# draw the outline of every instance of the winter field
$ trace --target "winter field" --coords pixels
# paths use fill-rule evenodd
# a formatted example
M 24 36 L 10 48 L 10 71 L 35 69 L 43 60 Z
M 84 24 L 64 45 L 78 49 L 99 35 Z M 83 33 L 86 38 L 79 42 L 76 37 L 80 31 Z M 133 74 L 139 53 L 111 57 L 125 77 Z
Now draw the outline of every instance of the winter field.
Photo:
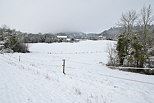
M 82 41 L 78 43 L 57 43 L 47 44 L 45 43 L 29 44 L 29 46 L 31 53 L 12 53 L 0 54 L 0 103 L 154 103 L 154 75 L 146 75 L 116 70 L 112 70 L 103 65 L 107 63 L 107 55 L 106 51 L 108 43 L 115 43 L 111 41 L 102 40 L 100 41 Z M 65 76 L 62 72 L 62 59 L 66 60 Z

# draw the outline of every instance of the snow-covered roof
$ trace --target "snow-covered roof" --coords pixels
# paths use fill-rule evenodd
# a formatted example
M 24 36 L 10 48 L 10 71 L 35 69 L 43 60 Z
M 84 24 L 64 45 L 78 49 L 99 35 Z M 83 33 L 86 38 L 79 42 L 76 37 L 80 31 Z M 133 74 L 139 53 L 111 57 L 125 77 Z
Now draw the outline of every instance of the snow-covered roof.
M 67 36 L 57 36 L 57 38 L 67 38 Z
M 101 36 L 98 37 L 105 37 L 101 35 Z
M 101 38 L 105 38 L 105 36 L 101 36 L 103 35 L 97 37 Z
M 71 41 L 70 37 L 69 39 L 68 37 L 67 41 Z
M 148 58 L 153 59 L 154 59 L 154 56 L 152 56 Z
M 5 42 L 4 41 L 0 41 L 0 44 L 5 44 Z
M 0 47 L 3 47 L 5 45 L 0 45 Z

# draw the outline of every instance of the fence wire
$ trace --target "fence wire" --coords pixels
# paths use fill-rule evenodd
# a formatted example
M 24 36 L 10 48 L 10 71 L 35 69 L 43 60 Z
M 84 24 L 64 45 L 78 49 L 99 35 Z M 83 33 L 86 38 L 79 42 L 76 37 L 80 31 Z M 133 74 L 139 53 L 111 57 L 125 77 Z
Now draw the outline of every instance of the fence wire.
M 104 74 L 100 74 L 99 72 L 99 76 L 100 75 L 107 77 L 118 79 L 122 80 L 131 81 L 139 83 L 150 84 L 150 85 L 154 85 L 154 83 L 143 81 L 132 79 L 124 78 L 111 75 Z M 19 58 L 14 57 L 9 54 L 8 55 L 10 58 L 7 58 L 4 53 L 4 55 L 3 55 L 3 53 L 1 57 L 3 58 L 0 58 L 7 62 L 10 62 L 11 58 L 13 59 L 17 61 L 18 62 L 19 62 Z M 96 65 L 99 66 L 96 64 L 92 64 L 78 61 L 70 60 L 68 60 L 68 62 L 72 62 L 80 64 L 83 64 L 88 66 L 92 65 Z M 52 65 L 40 63 L 37 63 L 37 65 L 48 66 L 60 67 L 63 65 Z M 28 60 L 31 58 L 27 58 L 27 59 L 22 57 L 21 60 L 24 59 L 23 62 L 25 61 L 31 63 L 31 64 L 35 64 L 36 66 L 36 62 L 32 62 Z M 75 68 L 70 66 L 66 66 L 67 68 L 76 69 L 82 69 L 80 68 Z M 62 60 L 58 60 L 56 60 L 60 62 L 61 61 L 62 64 Z

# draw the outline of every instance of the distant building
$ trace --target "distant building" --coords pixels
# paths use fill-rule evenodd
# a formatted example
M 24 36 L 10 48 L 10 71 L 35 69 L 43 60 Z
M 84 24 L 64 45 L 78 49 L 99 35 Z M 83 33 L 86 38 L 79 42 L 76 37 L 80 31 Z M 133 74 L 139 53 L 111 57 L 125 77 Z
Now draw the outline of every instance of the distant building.
M 149 65 L 150 67 L 154 67 L 154 56 L 150 56 L 152 57 L 149 57 Z
M 57 38 L 59 42 L 62 42 L 65 41 L 63 42 L 67 41 L 68 37 L 66 36 L 57 36 Z
M 6 43 L 4 41 L 0 41 L 0 45 L 4 45 Z
M 107 38 L 106 37 L 101 35 L 99 36 L 98 37 L 99 40 L 103 40 Z
M 0 45 L 0 50 L 4 49 L 5 48 L 4 45 Z
M 0 41 L 0 50 L 4 49 L 4 44 L 6 43 L 4 41 Z

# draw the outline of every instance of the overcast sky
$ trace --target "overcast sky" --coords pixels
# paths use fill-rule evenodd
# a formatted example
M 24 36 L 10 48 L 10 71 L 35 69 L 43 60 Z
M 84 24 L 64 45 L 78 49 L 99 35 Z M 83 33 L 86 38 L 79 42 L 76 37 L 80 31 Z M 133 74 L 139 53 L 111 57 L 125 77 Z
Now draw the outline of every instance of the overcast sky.
M 120 18 L 122 13 L 132 9 L 137 11 L 138 13 L 144 5 L 148 6 L 147 5 L 151 4 L 153 10 L 154 6 L 154 0 L 0 0 L 0 25 L 6 24 L 7 25 L 11 28 L 12 28 L 25 32 L 30 32 L 34 33 L 43 32 L 41 33 L 50 32 L 61 32 L 72 31 L 79 32 L 79 31 L 87 33 L 97 33 L 101 32 L 106 29 L 108 29 L 111 27 L 116 26 L 116 24 Z

